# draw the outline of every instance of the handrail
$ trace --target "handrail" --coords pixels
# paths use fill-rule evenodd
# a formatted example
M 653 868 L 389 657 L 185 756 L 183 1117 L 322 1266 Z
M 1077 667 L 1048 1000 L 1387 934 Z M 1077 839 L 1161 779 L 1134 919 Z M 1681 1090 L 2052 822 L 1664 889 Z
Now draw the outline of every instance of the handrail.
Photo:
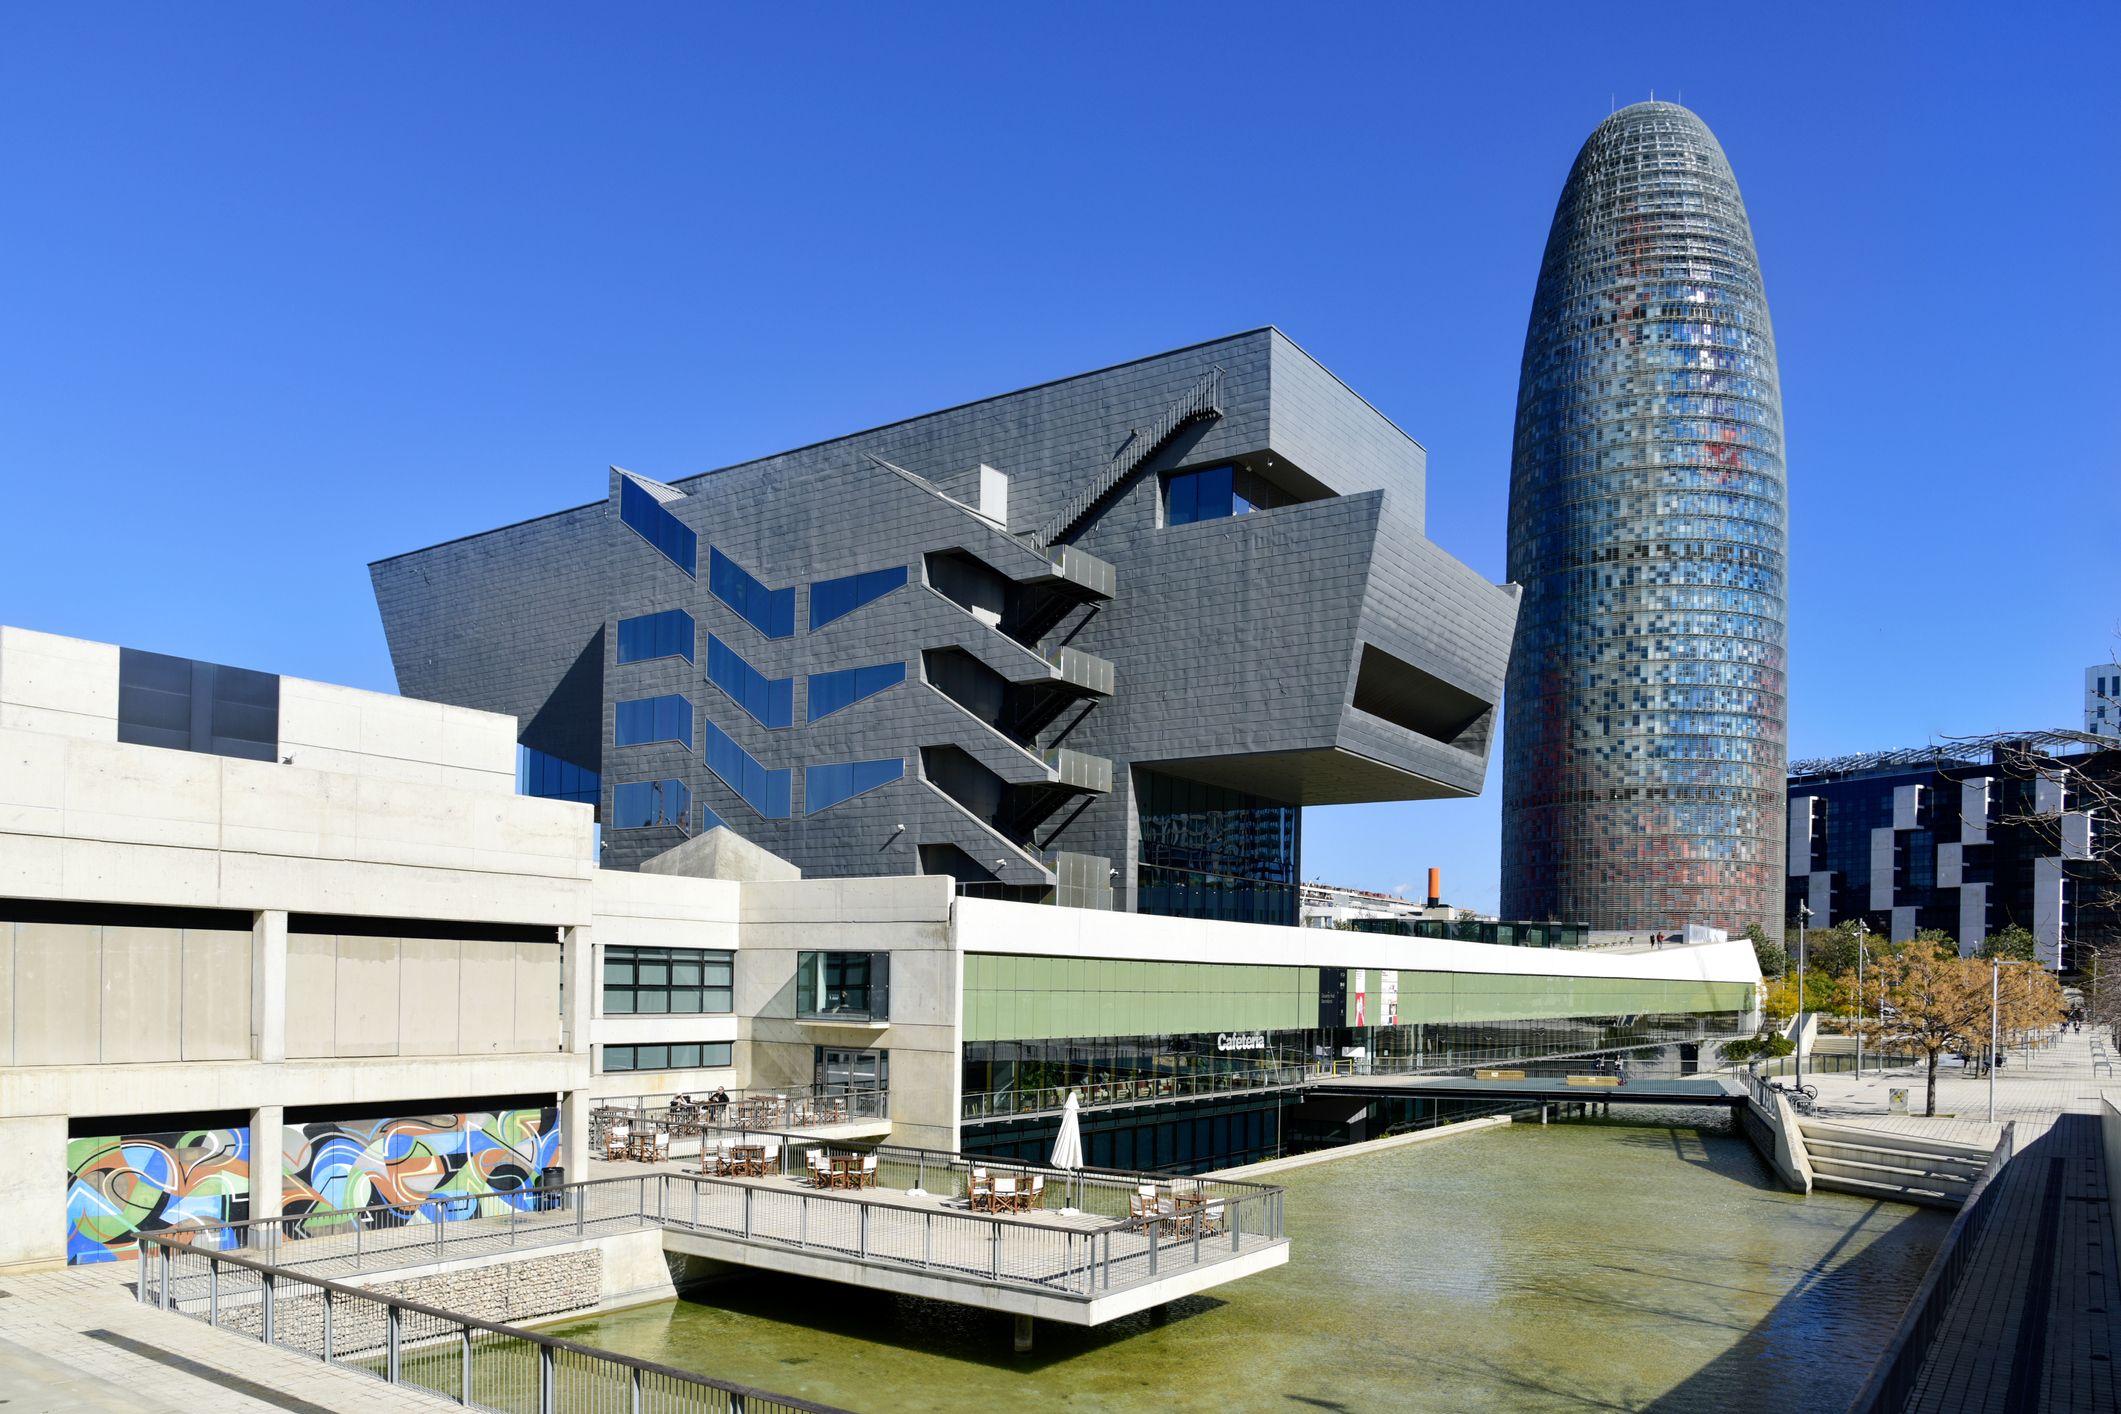
M 1181 428 L 1198 419 L 1221 416 L 1223 369 L 1218 364 L 1204 374 L 1189 394 L 1165 410 L 1147 430 L 1139 430 L 1127 453 L 1104 468 L 1056 514 L 1030 536 L 1031 544 L 1045 553 L 1084 516 L 1143 465 L 1153 458 Z
M 1865 1384 L 1849 1408 L 1851 1414 L 1881 1414 L 1902 1409 L 1907 1402 L 1991 1214 L 1995 1181 L 2015 1154 L 2015 1121 L 2004 1124 L 1998 1143 L 1962 1203 L 1894 1333 Z
M 760 1402 L 803 1414 L 849 1414 L 842 1409 L 715 1378 L 518 1327 L 453 1312 L 399 1296 L 316 1277 L 266 1261 L 221 1251 L 200 1251 L 152 1232 L 137 1234 L 141 1279 L 136 1283 L 139 1302 L 197 1319 L 172 1297 L 171 1267 L 176 1254 L 208 1263 L 211 1290 L 218 1288 L 218 1267 L 231 1264 L 272 1279 L 260 1281 L 260 1343 L 272 1345 L 276 1281 L 290 1281 L 357 1302 L 377 1302 L 393 1315 L 387 1323 L 389 1356 L 381 1370 L 341 1365 L 377 1375 L 389 1384 L 403 1384 L 397 1313 L 409 1312 L 459 1329 L 468 1349 L 471 1331 L 480 1331 L 556 1351 L 566 1351 L 593 1363 L 610 1364 L 634 1371 L 635 1408 L 639 1408 L 639 1374 L 649 1374 L 678 1383 L 714 1389 L 732 1395 L 732 1412 Z M 552 1409 L 553 1365 L 540 1359 L 540 1408 Z M 155 1295 L 149 1296 L 149 1247 L 160 1250 Z M 464 1405 L 491 1408 L 467 1397 L 474 1387 L 469 1370 L 463 1372 Z M 329 1318 L 324 1322 L 324 1360 L 332 1364 Z M 215 1303 L 209 1306 L 208 1324 L 222 1329 Z

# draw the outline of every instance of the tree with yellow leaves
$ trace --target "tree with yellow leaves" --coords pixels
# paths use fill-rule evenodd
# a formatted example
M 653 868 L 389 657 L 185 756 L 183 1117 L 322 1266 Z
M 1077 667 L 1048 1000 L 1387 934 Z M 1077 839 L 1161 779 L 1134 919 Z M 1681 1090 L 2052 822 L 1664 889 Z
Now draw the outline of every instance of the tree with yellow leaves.
M 1975 960 L 1941 956 L 1932 949 L 1910 947 L 1881 959 L 1865 981 L 1861 1025 L 1868 1039 L 1881 1046 L 1903 1045 L 1925 1056 L 1927 1075 L 1926 1116 L 1936 1114 L 1936 1087 L 1939 1058 L 1948 1050 L 1968 1051 L 1987 1040 L 1990 1012 L 1990 978 L 1988 965 Z

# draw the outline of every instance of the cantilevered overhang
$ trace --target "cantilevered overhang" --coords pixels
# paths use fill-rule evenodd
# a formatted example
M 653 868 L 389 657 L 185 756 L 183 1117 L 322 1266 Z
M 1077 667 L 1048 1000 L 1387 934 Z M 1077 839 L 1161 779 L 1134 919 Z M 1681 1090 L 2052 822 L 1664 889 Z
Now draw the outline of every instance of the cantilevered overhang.
M 1460 798 L 1478 793 L 1478 773 L 1468 785 L 1457 771 L 1453 780 L 1437 779 L 1339 746 L 1317 750 L 1273 752 L 1138 762 L 1140 766 L 1168 775 L 1234 789 L 1284 803 L 1307 806 L 1409 800 Z

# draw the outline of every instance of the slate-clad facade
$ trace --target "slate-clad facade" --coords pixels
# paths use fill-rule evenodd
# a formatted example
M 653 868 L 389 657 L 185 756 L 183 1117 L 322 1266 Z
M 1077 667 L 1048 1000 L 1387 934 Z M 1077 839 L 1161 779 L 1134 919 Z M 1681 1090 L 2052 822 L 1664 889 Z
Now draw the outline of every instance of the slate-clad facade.
M 1512 467 L 1508 572 L 1525 590 L 1510 669 L 1504 779 L 1501 913 L 1508 918 L 1586 920 L 1596 929 L 1664 933 L 1692 923 L 1780 932 L 1786 736 L 1786 502 L 1778 367 L 1764 288 L 1744 203 L 1720 144 L 1696 115 L 1674 103 L 1631 104 L 1598 126 L 1577 155 L 1552 221 L 1524 343 Z
M 378 562 L 370 568 L 401 689 L 409 695 L 515 714 L 536 781 L 597 779 L 607 864 L 627 868 L 718 822 L 820 877 L 947 872 L 975 893 L 1243 920 L 1294 922 L 1299 805 L 1472 795 L 1482 782 L 1515 617 L 1516 589 L 1487 582 L 1424 537 L 1424 449 L 1274 329 L 1263 329 L 1020 391 L 725 469 L 665 482 L 614 468 L 600 502 Z

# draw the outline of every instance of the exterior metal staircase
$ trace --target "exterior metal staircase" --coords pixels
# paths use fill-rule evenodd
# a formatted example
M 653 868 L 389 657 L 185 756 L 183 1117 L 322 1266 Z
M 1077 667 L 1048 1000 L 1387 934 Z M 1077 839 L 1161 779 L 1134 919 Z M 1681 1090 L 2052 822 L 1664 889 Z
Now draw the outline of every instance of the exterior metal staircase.
M 1044 553 L 1144 465 L 1163 450 L 1184 428 L 1199 421 L 1220 417 L 1223 369 L 1216 365 L 1186 397 L 1165 411 L 1149 429 L 1139 430 L 1120 455 L 1065 504 L 1060 511 L 1030 535 L 1031 544 Z

